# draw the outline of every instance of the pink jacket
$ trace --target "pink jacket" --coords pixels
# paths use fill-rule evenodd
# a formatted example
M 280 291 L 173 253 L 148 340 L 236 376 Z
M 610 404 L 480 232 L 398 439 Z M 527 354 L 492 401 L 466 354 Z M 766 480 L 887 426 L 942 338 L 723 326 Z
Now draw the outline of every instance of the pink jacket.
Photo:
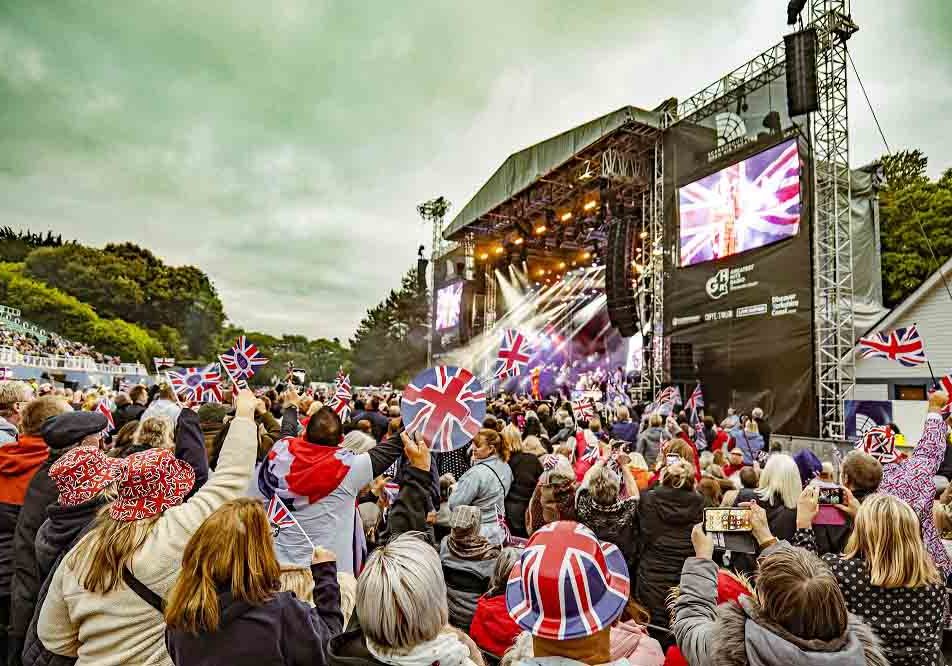
M 908 503 L 916 513 L 920 521 L 924 542 L 936 565 L 947 576 L 952 573 L 952 563 L 944 547 L 932 516 L 932 508 L 935 495 L 934 477 L 945 455 L 948 427 L 939 414 L 930 413 L 926 419 L 922 437 L 909 458 L 903 461 L 884 465 L 883 478 L 878 492 L 891 495 Z
M 646 629 L 633 621 L 629 621 L 613 626 L 610 632 L 610 639 L 611 657 L 614 662 L 627 658 L 631 666 L 663 666 L 665 657 L 659 642 L 655 639 L 648 636 Z

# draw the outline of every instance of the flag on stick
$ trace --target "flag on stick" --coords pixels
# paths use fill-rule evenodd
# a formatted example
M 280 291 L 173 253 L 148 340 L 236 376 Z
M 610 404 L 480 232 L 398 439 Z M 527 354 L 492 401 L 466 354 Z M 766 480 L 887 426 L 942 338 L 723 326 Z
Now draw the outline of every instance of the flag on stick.
M 274 538 L 278 535 L 282 529 L 290 527 L 295 527 L 300 530 L 307 540 L 313 550 L 315 546 L 308 535 L 301 526 L 292 513 L 277 494 L 273 494 L 269 502 L 267 511 L 269 520 L 271 522 Z

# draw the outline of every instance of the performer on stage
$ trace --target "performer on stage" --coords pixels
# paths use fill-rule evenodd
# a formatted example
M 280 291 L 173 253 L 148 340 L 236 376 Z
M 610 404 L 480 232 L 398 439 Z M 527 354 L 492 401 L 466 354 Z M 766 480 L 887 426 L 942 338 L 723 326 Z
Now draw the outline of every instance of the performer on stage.
M 541 400 L 540 379 L 542 370 L 540 366 L 536 366 L 530 371 L 531 388 L 531 392 L 534 400 Z

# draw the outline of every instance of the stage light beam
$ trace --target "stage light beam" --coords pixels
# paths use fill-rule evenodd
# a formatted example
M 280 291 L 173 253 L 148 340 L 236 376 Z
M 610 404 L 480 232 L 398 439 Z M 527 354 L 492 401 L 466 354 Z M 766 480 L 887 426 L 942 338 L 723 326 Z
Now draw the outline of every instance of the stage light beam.
M 535 227 L 534 231 L 536 235 L 540 235 L 544 234 L 547 230 L 547 226 L 544 224 L 540 224 Z
M 560 219 L 561 219 L 562 222 L 567 222 L 572 219 L 573 215 L 571 211 L 566 211 L 568 212 L 563 213 Z

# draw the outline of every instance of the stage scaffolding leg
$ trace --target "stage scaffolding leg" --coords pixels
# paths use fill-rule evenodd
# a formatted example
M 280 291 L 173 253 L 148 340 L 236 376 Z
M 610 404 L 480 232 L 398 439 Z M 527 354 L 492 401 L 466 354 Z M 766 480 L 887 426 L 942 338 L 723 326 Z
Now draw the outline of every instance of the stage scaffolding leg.
M 817 390 L 821 436 L 845 438 L 844 400 L 851 397 L 855 383 L 852 257 L 852 243 L 850 219 L 850 190 L 846 39 L 857 29 L 850 19 L 848 0 L 811 0 L 811 20 L 818 29 L 820 42 L 817 54 L 817 69 L 820 110 L 812 115 L 812 136 L 814 147 L 814 197 L 816 222 L 814 228 L 815 268 L 815 325 Z
M 651 400 L 665 380 L 665 369 L 666 365 L 664 336 L 664 156 L 662 134 L 659 134 L 655 142 L 651 202 L 649 237 L 650 241 L 650 268 L 649 273 L 651 281 L 650 325 L 652 332 L 650 362 L 650 390 Z

